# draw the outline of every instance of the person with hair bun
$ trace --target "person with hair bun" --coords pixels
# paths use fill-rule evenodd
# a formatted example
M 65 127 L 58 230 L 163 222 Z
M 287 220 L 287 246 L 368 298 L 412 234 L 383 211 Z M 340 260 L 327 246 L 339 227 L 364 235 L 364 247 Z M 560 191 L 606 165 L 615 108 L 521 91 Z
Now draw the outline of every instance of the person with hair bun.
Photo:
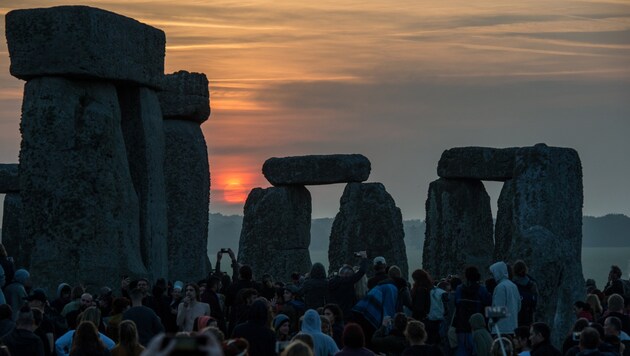
M 443 356 L 442 351 L 438 348 L 431 345 L 426 345 L 425 343 L 428 336 L 423 323 L 419 321 L 413 320 L 408 322 L 405 331 L 405 335 L 410 345 L 402 352 L 401 356 L 415 356 L 419 355 L 428 356 Z

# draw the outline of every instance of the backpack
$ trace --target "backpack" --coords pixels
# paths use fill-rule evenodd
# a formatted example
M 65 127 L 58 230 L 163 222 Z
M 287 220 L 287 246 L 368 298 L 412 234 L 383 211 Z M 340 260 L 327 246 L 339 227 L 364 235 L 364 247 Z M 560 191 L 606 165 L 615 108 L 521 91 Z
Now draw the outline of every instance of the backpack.
M 443 299 L 443 295 L 447 292 L 440 288 L 434 287 L 430 292 L 430 309 L 427 318 L 430 320 L 444 320 L 445 312 L 444 304 Z
M 520 283 L 515 283 L 518 289 L 519 293 L 521 297 L 521 308 L 518 314 L 518 326 L 529 326 L 533 321 L 533 316 L 536 309 L 537 301 L 537 295 L 535 285 L 535 283 L 530 276 L 528 283 L 524 285 L 518 284 Z

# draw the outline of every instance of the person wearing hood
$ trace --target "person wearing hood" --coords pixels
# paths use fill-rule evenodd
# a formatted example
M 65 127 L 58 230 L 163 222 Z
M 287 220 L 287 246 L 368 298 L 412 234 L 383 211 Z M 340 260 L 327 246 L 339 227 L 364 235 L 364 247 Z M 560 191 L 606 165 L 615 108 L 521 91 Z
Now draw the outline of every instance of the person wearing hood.
M 64 308 L 64 306 L 72 301 L 71 296 L 71 292 L 72 288 L 69 284 L 65 283 L 60 283 L 57 288 L 57 298 L 51 302 L 51 306 L 59 315 Z
M 487 329 L 486 324 L 484 317 L 481 313 L 474 313 L 469 319 L 470 326 L 471 326 L 473 342 L 473 355 L 489 355 L 492 345 L 493 340 L 490 334 Z
M 255 300 L 252 304 L 248 312 L 247 321 L 236 326 L 232 333 L 231 338 L 245 338 L 249 343 L 248 355 L 252 356 L 261 355 L 275 355 L 276 337 L 274 333 L 268 326 L 269 309 L 267 303 L 263 300 Z
M 287 315 L 283 314 L 277 314 L 273 320 L 273 326 L 276 336 L 276 340 L 282 342 L 286 342 L 291 340 L 290 319 Z
M 521 297 L 518 288 L 509 278 L 507 265 L 501 261 L 490 266 L 490 270 L 497 284 L 493 292 L 492 301 L 492 307 L 507 307 L 507 313 L 506 317 L 499 319 L 491 330 L 492 334 L 496 333 L 497 327 L 501 335 L 512 335 L 514 331 L 518 326 L 518 316 L 521 306 Z
M 331 356 L 336 354 L 339 350 L 335 342 L 332 338 L 321 331 L 321 321 L 320 316 L 314 309 L 310 309 L 305 312 L 301 328 L 301 332 L 309 335 L 313 338 L 314 344 L 314 352 L 315 356 Z
M 6 304 L 10 305 L 13 312 L 13 321 L 17 320 L 19 312 L 22 307 L 26 302 L 25 298 L 29 297 L 26 291 L 26 287 L 29 285 L 30 279 L 30 275 L 28 271 L 24 269 L 20 269 L 15 272 L 13 281 L 5 287 Z
M 307 309 L 316 309 L 325 305 L 330 299 L 328 289 L 328 280 L 326 277 L 325 267 L 319 262 L 313 264 L 308 277 L 297 291 L 297 294 L 302 295 Z

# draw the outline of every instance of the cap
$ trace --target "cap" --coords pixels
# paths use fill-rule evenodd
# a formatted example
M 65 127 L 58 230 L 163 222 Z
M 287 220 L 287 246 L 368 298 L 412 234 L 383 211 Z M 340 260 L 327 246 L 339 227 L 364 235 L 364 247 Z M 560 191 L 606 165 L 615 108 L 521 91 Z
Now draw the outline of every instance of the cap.
M 29 301 L 37 300 L 43 302 L 44 304 L 47 300 L 47 296 L 43 289 L 37 288 L 32 291 L 31 295 L 26 298 L 25 299 Z
M 375 258 L 374 257 L 373 264 L 376 265 L 381 264 L 385 265 L 386 263 L 386 261 L 384 257 L 383 256 L 379 256 Z
M 289 317 L 287 315 L 283 314 L 279 313 L 281 314 L 277 314 L 275 318 L 273 320 L 273 325 L 276 330 L 285 322 L 290 321 Z
M 183 290 L 184 284 L 182 281 L 176 281 L 173 286 L 173 289 Z

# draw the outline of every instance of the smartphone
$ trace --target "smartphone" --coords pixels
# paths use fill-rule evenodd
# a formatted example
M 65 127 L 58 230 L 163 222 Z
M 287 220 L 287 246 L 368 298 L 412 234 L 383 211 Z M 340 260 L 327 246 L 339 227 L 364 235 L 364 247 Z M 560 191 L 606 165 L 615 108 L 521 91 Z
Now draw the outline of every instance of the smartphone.
M 182 356 L 186 355 L 201 356 L 206 355 L 206 352 L 202 350 L 202 347 L 208 343 L 207 335 L 200 335 L 194 336 L 182 335 L 176 336 L 170 335 L 166 335 L 162 341 L 161 350 L 163 350 L 173 340 L 175 340 L 175 346 L 169 355 L 172 356 Z
M 220 252 L 224 254 L 227 253 L 229 253 L 229 249 L 227 248 L 221 248 Z

